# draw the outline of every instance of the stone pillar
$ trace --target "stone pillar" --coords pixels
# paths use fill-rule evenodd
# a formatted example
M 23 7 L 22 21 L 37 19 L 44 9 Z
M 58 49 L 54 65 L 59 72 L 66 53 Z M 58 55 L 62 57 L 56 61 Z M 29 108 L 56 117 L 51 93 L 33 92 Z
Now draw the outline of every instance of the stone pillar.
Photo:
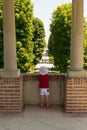
M 15 23 L 14 8 L 14 3 L 13 1 L 15 0 L 3 0 L 3 33 L 4 49 L 4 71 L 1 72 L 1 77 L 18 77 L 20 74 L 20 70 L 17 69 L 16 53 L 16 42 L 15 27 Z
M 69 77 L 80 77 L 87 76 L 87 74 L 83 69 L 83 8 L 84 0 L 72 0 L 72 23 L 71 38 L 71 47 L 70 54 L 71 52 L 70 57 L 70 69 L 67 74 L 68 74 Z

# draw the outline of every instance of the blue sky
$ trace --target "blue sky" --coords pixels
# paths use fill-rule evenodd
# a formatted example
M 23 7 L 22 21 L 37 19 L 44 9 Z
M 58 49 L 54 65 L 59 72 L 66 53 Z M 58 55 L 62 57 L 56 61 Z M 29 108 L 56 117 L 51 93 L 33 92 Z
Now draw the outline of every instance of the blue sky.
M 73 1 L 71 0 L 32 0 L 32 2 L 34 5 L 34 16 L 39 18 L 43 21 L 46 35 L 46 41 L 48 41 L 49 35 L 50 34 L 49 29 L 51 15 L 53 11 L 56 7 L 61 5 L 62 4 L 66 3 L 70 3 Z M 84 16 L 87 16 L 87 0 L 84 0 Z

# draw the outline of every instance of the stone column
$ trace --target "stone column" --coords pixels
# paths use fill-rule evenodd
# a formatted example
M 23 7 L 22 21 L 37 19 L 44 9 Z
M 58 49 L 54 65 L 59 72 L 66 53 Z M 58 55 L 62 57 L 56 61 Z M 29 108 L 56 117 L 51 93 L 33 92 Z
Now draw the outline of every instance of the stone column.
M 71 77 L 78 77 L 87 76 L 86 72 L 83 70 L 83 8 L 84 0 L 72 0 L 72 23 L 71 38 L 71 47 L 70 54 L 71 52 L 70 57 L 70 70 L 68 72 L 68 76 Z
M 14 3 L 13 1 L 15 0 L 3 0 L 3 38 L 4 44 L 3 42 L 4 46 L 3 44 L 4 48 L 4 71 L 1 72 L 1 77 L 18 77 L 20 73 L 20 70 L 17 70 L 17 66 L 16 55 L 16 42 L 15 27 L 15 23 L 14 8 Z

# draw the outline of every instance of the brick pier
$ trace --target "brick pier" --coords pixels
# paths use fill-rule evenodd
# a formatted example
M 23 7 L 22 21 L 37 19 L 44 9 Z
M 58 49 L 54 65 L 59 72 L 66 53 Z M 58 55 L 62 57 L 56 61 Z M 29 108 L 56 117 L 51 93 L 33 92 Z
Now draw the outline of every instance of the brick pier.
M 23 104 L 23 90 L 21 89 L 23 89 L 22 85 L 23 87 L 23 82 L 21 77 L 19 78 L 0 78 L 0 111 L 2 111 L 6 112 L 4 111 L 9 112 L 20 112 L 22 110 Z
M 66 87 L 65 93 L 66 91 L 65 102 L 65 111 L 68 112 L 87 112 L 87 78 L 67 78 L 66 81 L 66 86 L 65 89 Z

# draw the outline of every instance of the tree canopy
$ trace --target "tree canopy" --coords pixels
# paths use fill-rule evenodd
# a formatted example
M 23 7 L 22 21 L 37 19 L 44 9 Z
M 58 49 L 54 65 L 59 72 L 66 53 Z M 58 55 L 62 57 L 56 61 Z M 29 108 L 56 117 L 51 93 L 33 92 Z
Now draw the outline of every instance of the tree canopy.
M 26 72 L 39 62 L 39 61 L 42 56 L 41 57 L 44 48 L 45 46 L 45 32 L 43 24 L 43 23 L 38 17 L 38 20 L 37 21 L 35 17 L 34 19 L 33 8 L 33 3 L 31 3 L 31 0 L 25 0 L 27 1 L 19 0 L 14 0 L 15 15 L 16 27 L 16 42 L 17 58 L 17 65 L 19 69 L 20 67 L 21 72 Z M 0 0 L 0 3 L 0 35 L 0 68 L 3 68 L 3 24 L 2 5 Z M 35 33 L 36 31 L 38 35 L 36 37 Z
M 44 49 L 45 45 L 46 47 L 45 36 L 45 32 L 43 22 L 38 18 L 33 18 L 33 23 L 34 29 L 33 33 L 34 37 L 33 36 L 34 49 L 33 53 L 35 54 L 34 61 L 35 66 L 37 64 L 38 64 L 42 57 L 42 56 Z
M 0 1 L 0 69 L 4 68 L 3 67 L 4 62 L 3 64 L 4 61 L 3 56 L 3 28 L 2 15 L 2 5 L 1 0 Z
M 52 17 L 50 27 L 50 32 L 51 32 L 48 44 L 49 52 L 49 54 L 53 56 L 54 60 L 54 64 L 59 71 L 61 72 L 65 72 L 67 69 L 69 65 L 70 55 L 70 41 L 71 25 L 71 13 L 72 5 L 70 4 L 63 4 L 62 6 L 58 6 L 54 11 L 52 15 Z
M 85 16 L 84 21 L 84 49 L 83 47 L 84 55 L 84 69 L 86 69 L 87 71 L 87 18 Z
M 33 5 L 32 5 L 30 0 L 23 1 L 19 0 L 15 0 L 15 11 L 16 27 L 16 33 L 17 49 L 17 58 L 18 68 L 20 68 L 22 72 L 24 72 L 28 71 L 28 69 L 32 66 L 33 58 L 34 60 L 33 48 L 33 44 L 32 40 L 33 36 L 33 26 L 32 22 L 33 16 Z
M 72 9 L 72 4 L 64 4 L 62 5 L 57 7 L 53 12 L 51 20 L 50 29 L 51 34 L 50 35 L 48 44 L 49 52 L 50 57 L 53 57 L 53 60 L 54 64 L 58 71 L 62 72 L 66 72 L 70 65 L 70 50 L 71 34 L 71 25 Z M 87 69 L 87 18 L 84 18 L 84 46 L 83 48 L 84 52 L 83 51 L 84 55 L 84 68 Z

